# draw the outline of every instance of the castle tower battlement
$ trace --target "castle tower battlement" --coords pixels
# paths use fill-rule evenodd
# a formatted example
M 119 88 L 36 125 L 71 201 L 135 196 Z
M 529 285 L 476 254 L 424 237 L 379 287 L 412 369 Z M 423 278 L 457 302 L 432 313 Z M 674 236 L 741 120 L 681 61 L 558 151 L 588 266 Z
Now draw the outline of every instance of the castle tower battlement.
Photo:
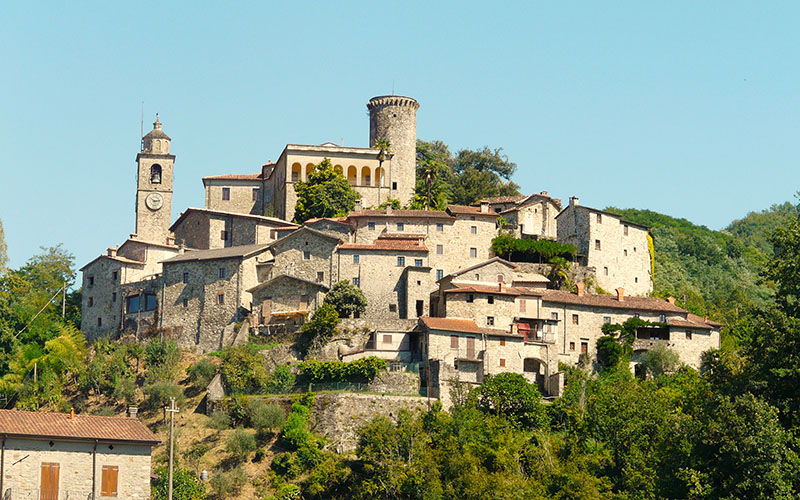
M 367 106 L 370 116 L 370 128 L 369 145 L 373 148 L 377 140 L 388 140 L 392 156 L 388 174 L 390 185 L 392 189 L 390 196 L 398 199 L 404 204 L 409 202 L 413 196 L 416 179 L 416 113 L 420 105 L 416 100 L 408 96 L 376 96 L 368 101 Z

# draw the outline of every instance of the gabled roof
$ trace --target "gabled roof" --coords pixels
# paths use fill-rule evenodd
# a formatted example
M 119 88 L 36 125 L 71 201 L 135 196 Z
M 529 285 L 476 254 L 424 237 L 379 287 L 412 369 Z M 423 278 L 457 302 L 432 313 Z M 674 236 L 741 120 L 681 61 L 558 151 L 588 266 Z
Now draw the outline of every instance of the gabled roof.
M 457 285 L 453 288 L 444 290 L 444 293 L 482 293 L 494 295 L 523 296 L 542 296 L 543 289 L 533 289 L 525 287 L 511 286 L 492 286 L 477 284 L 469 284 L 467 285 Z
M 490 336 L 498 336 L 516 338 L 524 341 L 524 336 L 514 334 L 504 330 L 496 329 L 482 328 L 477 325 L 474 320 L 468 319 L 433 317 L 423 316 L 419 318 L 419 323 L 427 330 L 435 330 L 459 333 L 484 334 Z
M 148 445 L 156 445 L 160 443 L 159 439 L 141 422 L 137 418 L 96 416 L 77 414 L 71 419 L 69 414 L 42 412 L 35 412 L 12 410 L 0 410 L 0 435 L 11 437 L 27 438 L 41 440 L 94 441 L 115 442 Z
M 708 330 L 714 329 L 709 325 L 701 321 L 699 322 L 695 322 L 687 320 L 677 319 L 670 319 L 666 322 L 669 326 L 673 326 L 685 328 L 703 329 Z
M 450 274 L 450 276 L 455 277 L 471 271 L 485 266 L 496 262 L 500 263 L 512 269 L 516 269 L 518 266 L 499 257 L 494 257 L 490 259 L 466 268 L 460 270 Z
M 405 210 L 385 209 L 383 210 L 370 209 L 364 210 L 350 212 L 347 218 L 374 217 L 409 218 L 427 218 L 452 219 L 451 215 L 444 211 L 432 210 Z
M 708 325 L 712 327 L 718 328 L 722 326 L 722 324 L 694 314 L 692 313 L 688 313 L 687 317 L 689 321 L 700 324 L 704 324 Z
M 336 241 L 341 243 L 343 241 L 339 238 L 324 232 L 311 228 L 307 226 L 302 226 L 287 235 L 276 240 L 269 244 L 270 247 L 273 247 L 288 240 L 296 237 L 305 233 L 309 233 L 314 236 L 318 236 L 329 240 Z
M 448 205 L 446 209 L 448 213 L 454 216 L 461 215 L 481 216 L 498 218 L 500 215 L 493 211 L 483 212 L 481 211 L 480 207 L 461 205 Z
M 313 218 L 305 221 L 304 225 L 312 226 L 321 223 L 329 223 L 338 224 L 349 227 L 351 225 L 347 221 L 347 217 L 327 217 L 323 218 Z
M 259 172 L 254 174 L 228 174 L 212 176 L 208 176 L 201 178 L 204 183 L 208 180 L 235 180 L 254 181 L 263 180 L 262 174 L 263 173 Z
M 106 254 L 102 254 L 83 266 L 83 267 L 78 270 L 82 271 L 87 268 L 92 264 L 101 259 L 107 259 L 116 261 L 124 264 L 140 266 L 144 266 L 146 263 L 118 256 L 109 256 Z
M 171 232 L 187 217 L 193 213 L 205 213 L 205 214 L 254 220 L 260 222 L 272 224 L 277 228 L 297 228 L 299 225 L 277 218 L 258 215 L 224 211 L 190 207 L 186 209 L 170 227 Z
M 582 296 L 569 292 L 557 290 L 541 290 L 542 294 L 542 301 L 547 302 L 580 305 L 593 307 L 660 312 L 686 314 L 687 311 L 663 299 L 652 297 L 647 297 L 625 296 L 623 301 L 619 301 L 616 296 L 586 293 Z
M 270 244 L 253 244 L 251 245 L 244 245 L 206 250 L 188 250 L 181 254 L 162 261 L 163 264 L 169 264 L 181 262 L 198 261 L 232 258 L 246 258 L 261 253 L 269 248 Z
M 377 251 L 383 250 L 396 251 L 428 252 L 428 249 L 421 240 L 397 239 L 380 239 L 380 238 L 371 243 L 366 244 L 354 243 L 341 244 L 339 248 L 343 250 L 363 250 L 368 251 L 372 250 Z
M 632 226 L 636 226 L 644 229 L 649 230 L 649 226 L 644 225 L 636 223 L 623 219 L 621 215 L 614 213 L 585 206 L 583 205 L 577 205 L 573 207 L 577 210 L 581 210 L 582 209 L 593 213 L 597 213 L 609 216 L 615 218 L 619 219 L 623 223 Z M 568 205 L 555 216 L 556 219 L 566 212 L 570 207 L 570 205 Z
M 517 196 L 503 196 L 483 198 L 477 202 L 480 203 L 499 204 L 506 203 L 517 203 L 523 201 L 529 197 L 525 195 L 519 195 Z
M 326 290 L 330 289 L 324 284 L 305 279 L 290 275 L 285 274 L 281 274 L 271 279 L 261 283 L 247 290 L 247 292 L 253 293 L 254 292 L 268 287 L 272 284 L 278 281 L 281 281 L 286 279 L 303 283 Z

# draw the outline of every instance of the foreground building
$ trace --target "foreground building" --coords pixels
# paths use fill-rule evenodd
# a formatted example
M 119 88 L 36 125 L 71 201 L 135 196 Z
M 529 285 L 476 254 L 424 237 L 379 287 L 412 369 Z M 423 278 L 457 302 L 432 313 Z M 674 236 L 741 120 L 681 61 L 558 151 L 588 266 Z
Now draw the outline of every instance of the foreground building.
M 150 499 L 151 447 L 160 443 L 156 436 L 136 418 L 95 416 L 10 410 L 0 410 L 0 434 L 2 438 L 2 459 L 0 463 L 0 498 L 13 500 L 18 498 L 49 500 L 67 499 L 120 498 L 136 500 Z

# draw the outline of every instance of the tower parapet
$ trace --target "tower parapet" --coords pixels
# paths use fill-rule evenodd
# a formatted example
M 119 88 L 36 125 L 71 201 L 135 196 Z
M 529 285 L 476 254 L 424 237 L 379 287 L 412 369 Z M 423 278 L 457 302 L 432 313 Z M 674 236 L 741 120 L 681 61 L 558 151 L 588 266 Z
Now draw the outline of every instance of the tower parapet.
M 391 151 L 393 156 L 390 163 L 388 174 L 391 191 L 390 196 L 406 203 L 413 197 L 415 184 L 416 166 L 416 113 L 420 105 L 416 100 L 409 96 L 376 96 L 368 101 L 367 106 L 370 116 L 370 130 L 369 145 L 373 148 L 378 140 L 385 140 L 389 142 Z

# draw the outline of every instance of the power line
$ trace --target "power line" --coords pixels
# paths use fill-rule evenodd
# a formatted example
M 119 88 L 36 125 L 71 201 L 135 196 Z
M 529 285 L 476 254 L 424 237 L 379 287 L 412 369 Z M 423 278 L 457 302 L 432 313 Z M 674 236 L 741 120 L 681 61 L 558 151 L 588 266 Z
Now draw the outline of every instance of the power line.
M 59 294 L 66 290 L 67 284 L 65 283 L 48 301 L 21 330 L 14 335 L 13 339 L 15 339 L 28 328 L 37 317 L 48 307 Z

